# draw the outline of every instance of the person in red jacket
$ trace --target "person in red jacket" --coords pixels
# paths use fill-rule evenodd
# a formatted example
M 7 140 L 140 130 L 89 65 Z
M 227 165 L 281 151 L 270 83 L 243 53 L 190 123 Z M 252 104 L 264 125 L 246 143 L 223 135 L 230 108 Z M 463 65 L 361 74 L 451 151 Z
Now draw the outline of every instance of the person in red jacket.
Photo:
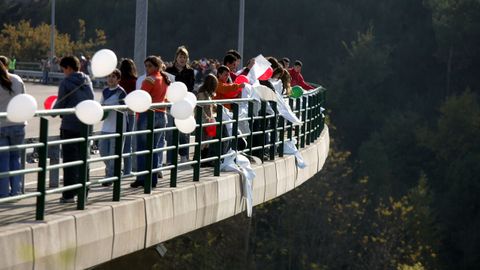
M 311 90 L 315 88 L 304 81 L 304 79 L 301 73 L 302 66 L 302 62 L 298 60 L 296 60 L 293 67 L 289 69 L 288 70 L 291 77 L 291 86 L 300 85 L 303 89 L 307 90 Z
M 228 67 L 222 65 L 218 68 L 217 72 L 218 84 L 215 90 L 216 95 L 213 98 L 217 100 L 222 99 L 231 99 L 239 97 L 243 88 L 246 87 L 244 83 L 240 84 L 234 83 L 228 83 L 228 81 L 230 70 Z M 231 110 L 231 104 L 226 104 L 224 105 L 227 109 Z

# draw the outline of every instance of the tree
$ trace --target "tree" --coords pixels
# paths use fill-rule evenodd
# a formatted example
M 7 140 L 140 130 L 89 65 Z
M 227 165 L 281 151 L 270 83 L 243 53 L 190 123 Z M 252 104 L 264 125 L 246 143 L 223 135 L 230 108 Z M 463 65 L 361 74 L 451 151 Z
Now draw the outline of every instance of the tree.
M 376 43 L 373 28 L 371 26 L 365 33 L 358 33 L 357 39 L 348 45 L 344 41 L 343 45 L 347 54 L 343 61 L 337 64 L 333 71 L 332 80 L 330 88 L 335 89 L 330 92 L 329 99 L 329 103 L 332 109 L 332 116 L 333 121 L 342 132 L 337 134 L 342 140 L 346 149 L 350 149 L 355 156 L 361 143 L 370 136 L 370 132 L 382 124 L 384 117 L 383 112 L 393 104 L 394 100 L 391 100 L 392 94 L 383 86 L 391 72 L 388 64 L 389 60 L 389 51 L 388 47 L 382 47 Z
M 15 56 L 23 61 L 38 61 L 47 57 L 50 50 L 50 26 L 44 23 L 37 26 L 32 26 L 29 21 L 22 20 L 17 25 L 4 24 L 0 36 L 0 50 L 10 56 Z M 74 54 L 91 54 L 102 45 L 106 44 L 106 37 L 104 31 L 96 29 L 96 37 L 87 39 L 83 35 L 83 38 L 75 41 L 71 40 L 70 34 L 59 33 L 55 30 L 56 55 L 59 56 Z M 80 33 L 85 32 L 85 22 L 81 20 L 79 21 Z
M 449 97 L 440 108 L 440 115 L 436 124 L 432 127 L 425 127 L 418 132 L 419 144 L 424 147 L 425 151 L 430 151 L 434 159 L 425 170 L 432 183 L 432 187 L 436 194 L 434 204 L 439 216 L 439 220 L 442 227 L 442 256 L 449 267 L 460 269 L 476 269 L 480 264 L 480 260 L 477 255 L 480 248 L 480 236 L 477 231 L 480 225 L 480 202 L 477 197 L 480 192 L 480 184 L 479 180 L 480 170 L 478 163 L 480 159 L 480 113 L 480 103 L 476 94 L 468 90 L 460 95 Z
M 480 82 L 478 74 L 478 67 L 480 64 L 480 2 L 476 0 L 427 0 L 426 3 L 432 11 L 432 19 L 438 46 L 436 53 L 437 57 L 444 66 L 446 76 L 444 81 L 445 85 L 444 98 L 453 93 L 460 93 L 467 87 L 471 87 L 474 91 L 480 87 Z

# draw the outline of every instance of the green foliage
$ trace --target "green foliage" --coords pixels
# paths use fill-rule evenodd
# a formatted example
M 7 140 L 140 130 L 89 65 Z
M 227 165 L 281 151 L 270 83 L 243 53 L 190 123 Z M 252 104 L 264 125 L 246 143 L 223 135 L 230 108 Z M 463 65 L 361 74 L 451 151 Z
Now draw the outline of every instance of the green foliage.
M 389 49 L 380 47 L 376 44 L 372 26 L 364 33 L 358 33 L 357 39 L 348 45 L 344 42 L 343 44 L 348 54 L 343 62 L 337 65 L 332 75 L 333 79 L 331 88 L 336 90 L 328 97 L 332 108 L 332 116 L 333 121 L 342 132 L 336 135 L 344 139 L 342 141 L 347 149 L 351 149 L 355 154 L 360 143 L 368 138 L 372 126 L 376 126 L 380 125 L 383 118 L 381 112 L 391 103 L 390 98 L 390 93 L 383 88 L 383 84 L 391 72 L 388 65 L 389 57 Z
M 15 56 L 23 61 L 38 61 L 45 58 L 49 55 L 50 47 L 50 37 L 51 29 L 49 25 L 42 23 L 37 26 L 32 26 L 29 21 L 22 20 L 17 25 L 8 24 L 4 24 L 0 36 L 0 51 L 9 56 Z M 76 40 L 72 40 L 69 34 L 55 32 L 55 49 L 57 56 L 73 54 L 91 54 L 102 45 L 106 44 L 106 37 L 104 31 L 96 29 L 96 34 L 95 38 L 86 38 L 85 33 L 85 21 L 79 19 L 79 38 Z
M 426 178 L 422 177 L 416 187 L 399 199 L 385 198 L 376 203 L 368 189 L 368 178 L 354 179 L 348 160 L 349 152 L 337 152 L 333 149 L 323 172 L 300 187 L 275 200 L 256 207 L 253 218 L 249 220 L 243 214 L 167 242 L 168 255 L 157 261 L 160 268 L 177 269 L 363 269 L 423 269 L 432 269 L 436 264 L 435 236 L 430 205 L 431 197 Z
M 480 248 L 480 236 L 476 232 L 480 225 L 480 215 L 478 211 L 480 204 L 478 197 L 480 190 L 480 182 L 478 181 L 480 173 L 480 167 L 478 163 L 480 159 L 480 143 L 478 139 L 480 135 L 480 104 L 477 95 L 468 90 L 461 95 L 448 98 L 440 109 L 441 114 L 437 123 L 434 127 L 421 129 L 418 133 L 419 141 L 434 157 L 432 164 L 427 168 L 427 172 L 433 180 L 432 188 L 436 191 L 435 203 L 442 226 L 443 242 L 445 250 L 444 257 L 449 266 L 465 269 L 473 269 L 480 265 L 480 261 L 477 255 Z
M 438 46 L 436 53 L 439 60 L 445 65 L 447 74 L 445 96 L 454 93 L 459 93 L 469 86 L 475 89 L 480 88 L 480 80 L 478 74 L 478 67 L 480 63 L 480 2 L 476 0 L 426 0 L 427 5 L 432 9 L 432 19 Z

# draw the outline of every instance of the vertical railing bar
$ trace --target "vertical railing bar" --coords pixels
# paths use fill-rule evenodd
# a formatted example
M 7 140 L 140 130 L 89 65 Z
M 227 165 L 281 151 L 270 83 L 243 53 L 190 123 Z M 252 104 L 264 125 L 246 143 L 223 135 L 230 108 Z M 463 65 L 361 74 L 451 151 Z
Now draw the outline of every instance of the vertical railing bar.
M 307 101 L 308 99 L 308 106 L 306 107 L 307 111 L 306 113 L 308 122 L 307 124 L 306 141 L 306 145 L 310 145 L 311 138 L 312 124 L 313 123 L 312 120 L 313 119 L 312 114 L 312 101 L 313 101 L 311 96 L 308 96 Z
M 82 185 L 78 191 L 77 204 L 77 210 L 84 210 L 85 208 L 87 193 L 87 189 L 86 182 L 89 181 L 88 176 L 89 178 L 88 166 L 87 162 L 90 150 L 89 137 L 91 126 L 86 124 L 82 124 L 81 136 L 85 139 L 79 144 L 81 145 L 80 149 L 80 153 L 81 157 L 83 163 L 80 166 L 80 182 Z
M 248 138 L 248 139 L 249 155 L 252 155 L 253 140 L 253 136 L 252 134 L 254 130 L 253 129 L 254 121 L 253 116 L 254 118 L 254 103 L 251 101 L 249 101 L 248 104 L 248 115 L 249 121 L 248 119 L 250 134 Z
M 306 124 L 307 116 L 307 108 L 308 110 L 307 101 L 307 97 L 303 97 L 302 100 L 303 106 L 302 119 L 303 123 L 301 128 L 301 132 L 300 137 L 301 135 L 300 142 L 300 148 L 304 148 L 305 146 L 306 128 L 307 122 Z
M 200 177 L 201 159 L 201 147 L 203 132 L 203 120 L 202 122 L 203 116 L 203 107 L 201 106 L 197 106 L 195 115 L 197 124 L 199 125 L 196 130 L 195 133 L 195 141 L 196 143 L 194 153 L 194 159 L 197 163 L 193 166 L 194 171 L 193 176 L 193 181 L 199 181 Z
M 262 117 L 261 127 L 262 131 L 262 142 L 261 153 L 260 157 L 263 163 L 265 152 L 266 133 L 267 124 L 266 113 L 266 101 L 262 101 L 261 104 L 261 113 L 260 113 Z
M 222 143 L 221 138 L 222 140 L 223 122 L 223 107 L 220 103 L 217 106 L 217 111 L 216 122 L 219 122 L 219 125 L 217 127 L 216 138 L 218 141 L 216 144 L 216 152 L 217 160 L 215 160 L 214 171 L 214 176 L 220 176 L 220 168 L 222 149 Z
M 38 149 L 39 157 L 39 166 L 43 170 L 38 172 L 37 187 L 37 191 L 42 194 L 36 198 L 36 220 L 44 220 L 45 211 L 46 189 L 47 160 L 48 152 L 48 126 L 49 122 L 47 118 L 41 117 L 40 120 L 40 125 L 39 142 L 44 145 Z
M 284 155 L 284 151 L 285 133 L 285 127 L 286 129 L 285 123 L 285 119 L 283 116 L 279 116 L 279 124 L 280 130 L 279 134 L 281 143 L 280 144 L 278 150 L 279 157 L 283 157 Z
M 320 123 L 321 119 L 321 115 L 320 110 L 321 106 L 320 105 L 320 96 L 318 92 L 315 96 L 316 98 L 317 109 L 316 110 L 316 135 L 315 139 L 318 139 L 320 135 L 321 127 Z
M 293 137 L 293 124 L 294 123 L 290 122 L 288 130 L 288 134 L 287 135 L 289 140 L 291 141 Z M 289 97 L 289 102 L 290 108 L 294 109 L 294 99 L 290 98 Z
M 176 187 L 177 185 L 178 169 L 178 165 L 179 145 L 179 134 L 180 130 L 176 129 L 172 131 L 172 142 L 175 147 L 173 150 L 173 154 L 172 165 L 175 166 L 171 169 L 170 182 L 170 187 Z
M 275 156 L 277 137 L 277 116 L 278 118 L 277 104 L 273 102 L 270 104 L 273 110 L 274 114 L 274 116 L 271 121 L 272 121 L 271 126 L 273 130 L 270 134 L 270 139 L 271 141 L 269 155 L 270 160 L 275 160 Z M 270 127 L 268 127 L 266 128 L 270 129 Z
M 232 103 L 233 117 L 234 121 L 232 128 L 232 136 L 234 136 L 235 137 L 233 141 L 232 147 L 231 147 L 234 151 L 238 150 L 238 129 L 239 111 L 239 105 L 236 103 Z
M 115 159 L 114 164 L 114 176 L 118 177 L 113 183 L 113 201 L 120 201 L 121 192 L 122 172 L 122 161 L 124 134 L 123 136 L 124 130 L 124 113 L 120 111 L 116 111 L 116 133 L 120 135 L 119 137 L 115 138 L 115 154 L 118 158 Z
M 302 119 L 302 112 L 301 114 L 302 105 L 301 98 L 298 98 L 296 101 L 296 109 L 298 114 L 297 117 L 298 117 L 300 121 L 304 121 Z M 298 149 L 300 145 L 300 125 L 297 125 L 295 128 L 295 136 L 297 140 L 296 146 L 297 148 Z M 300 124 L 303 125 L 303 124 L 304 123 Z
M 315 120 L 314 123 L 315 124 L 314 129 L 314 136 L 312 140 L 312 142 L 316 140 L 317 139 L 318 125 L 318 110 L 319 106 L 318 101 L 318 92 L 314 97 L 315 106 L 314 115 Z
M 145 168 L 148 170 L 148 174 L 144 177 L 146 177 L 144 183 L 144 193 L 146 194 L 150 194 L 152 190 L 152 177 L 153 175 L 152 170 L 154 166 L 153 161 L 153 150 L 155 146 L 154 145 L 154 130 L 155 116 L 155 112 L 152 110 L 148 110 L 147 113 L 147 128 L 150 132 L 146 134 L 147 138 L 146 139 L 146 147 L 149 151 L 149 152 L 146 156 L 145 161 L 146 159 L 146 164 Z

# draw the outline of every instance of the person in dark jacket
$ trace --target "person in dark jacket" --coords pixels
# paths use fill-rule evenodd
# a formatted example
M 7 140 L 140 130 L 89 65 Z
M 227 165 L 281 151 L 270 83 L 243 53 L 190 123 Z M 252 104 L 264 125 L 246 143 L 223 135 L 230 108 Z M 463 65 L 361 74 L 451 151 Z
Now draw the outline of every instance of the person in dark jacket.
M 120 85 L 126 92 L 128 94 L 137 89 L 136 85 L 137 77 L 137 71 L 136 66 L 133 60 L 128 58 L 126 58 L 121 61 L 120 66 L 121 76 Z M 124 157 L 124 166 L 123 170 L 125 176 L 131 174 L 132 169 L 136 170 L 136 159 L 134 156 Z M 124 153 L 131 153 L 136 151 L 136 140 L 131 136 L 126 136 L 125 138 Z M 135 112 L 129 110 L 127 114 L 127 132 L 135 131 L 136 121 Z
M 194 89 L 195 78 L 194 74 L 194 70 L 188 65 L 189 57 L 189 53 L 185 46 L 181 46 L 177 48 L 175 56 L 174 62 L 172 66 L 167 68 L 165 71 L 175 76 L 175 81 L 179 82 L 183 82 L 187 87 L 188 91 L 195 94 Z M 185 162 L 188 161 L 189 148 L 180 148 L 179 153 L 181 158 L 181 162 Z M 180 144 L 185 144 L 189 142 L 189 135 L 187 134 L 179 133 L 179 140 Z M 173 145 L 173 139 L 172 132 L 170 131 L 166 133 L 167 146 Z M 171 164 L 173 159 L 173 151 L 171 150 L 167 152 L 167 163 Z M 167 126 L 171 128 L 174 124 L 174 120 L 173 118 L 169 113 Z
M 65 76 L 60 84 L 56 103 L 53 109 L 69 108 L 73 108 L 79 103 L 85 100 L 93 100 L 94 98 L 92 83 L 89 76 L 79 71 L 80 63 L 77 57 L 73 56 L 66 56 L 60 60 L 60 66 Z M 75 114 L 61 116 L 60 139 L 69 139 L 81 137 L 81 130 L 83 125 Z M 79 160 L 81 158 L 80 154 L 82 150 L 79 143 L 62 145 L 62 155 L 64 163 Z M 72 185 L 79 182 L 80 174 L 80 169 L 77 165 L 73 167 L 68 167 L 63 169 L 64 173 L 64 186 Z M 73 203 L 77 191 L 65 191 L 60 199 L 60 203 Z

